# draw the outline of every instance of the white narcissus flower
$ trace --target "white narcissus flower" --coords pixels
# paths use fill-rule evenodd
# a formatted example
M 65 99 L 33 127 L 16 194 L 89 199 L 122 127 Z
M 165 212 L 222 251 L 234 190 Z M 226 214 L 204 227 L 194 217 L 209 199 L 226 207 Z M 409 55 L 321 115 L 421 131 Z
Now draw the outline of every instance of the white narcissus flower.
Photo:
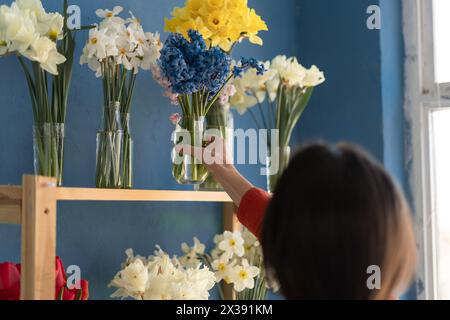
M 35 40 L 27 51 L 23 53 L 24 56 L 33 61 L 39 62 L 42 68 L 50 73 L 54 75 L 58 75 L 57 66 L 62 63 L 66 62 L 66 58 L 57 51 L 56 44 L 47 37 L 40 37 Z
M 95 56 L 99 60 L 105 59 L 108 56 L 107 51 L 107 46 L 111 43 L 111 39 L 106 35 L 106 29 L 94 28 L 90 30 L 88 42 L 86 46 L 86 52 L 87 58 L 91 58 Z
M 120 14 L 123 10 L 123 7 L 119 6 L 115 6 L 113 9 L 113 10 L 104 9 L 100 9 L 96 10 L 96 15 L 101 18 L 106 19 L 117 18 L 116 16 Z
M 27 50 L 30 46 L 39 36 L 36 30 L 36 24 L 29 11 L 22 11 L 15 2 L 9 7 L 3 4 L 0 8 L 0 39 L 4 43 L 8 44 L 8 52 L 17 52 L 21 54 Z
M 143 295 L 146 290 L 147 286 L 147 282 L 149 277 L 149 272 L 147 268 L 141 260 L 136 260 L 127 266 L 114 277 L 109 286 L 115 287 L 119 288 L 118 293 L 117 291 L 112 295 L 117 296 L 120 294 L 126 293 L 126 296 L 121 295 L 124 297 L 129 296 L 134 297 L 138 297 Z
M 63 16 L 58 13 L 50 13 L 45 16 L 45 20 L 38 24 L 38 30 L 41 36 L 45 36 L 49 37 L 52 41 L 62 40 L 64 35 L 63 34 L 64 20 Z
M 90 69 L 94 70 L 98 77 L 102 75 L 101 64 L 106 57 L 113 57 L 116 65 L 122 65 L 126 70 L 131 71 L 137 74 L 140 69 L 149 70 L 156 65 L 159 58 L 162 45 L 159 34 L 145 33 L 138 19 L 130 12 L 131 18 L 126 21 L 117 15 L 122 11 L 122 7 L 116 7 L 112 10 L 97 10 L 97 16 L 104 18 L 96 28 L 90 30 L 90 36 L 83 50 L 83 54 L 80 59 L 80 64 L 88 64 Z
M 181 248 L 183 252 L 185 255 L 183 256 L 179 259 L 181 264 L 186 267 L 197 267 L 201 262 L 198 257 L 198 255 L 203 255 L 205 252 L 205 245 L 201 243 L 198 239 L 199 238 L 194 237 L 193 242 L 194 240 L 194 245 L 190 248 L 188 244 L 182 242 Z M 176 126 L 177 123 L 178 124 L 181 119 L 181 117 L 174 115 L 175 116 L 172 120 Z
M 240 232 L 235 232 L 225 231 L 223 235 L 224 235 L 224 239 L 219 243 L 218 247 L 223 251 L 224 251 L 227 256 L 227 257 L 232 258 L 234 254 L 235 255 L 241 258 L 244 254 L 244 245 L 243 247 L 244 241 Z
M 246 289 L 254 289 L 254 278 L 258 276 L 260 272 L 260 269 L 254 266 L 250 266 L 247 260 L 243 258 L 242 264 L 233 268 L 233 274 L 232 281 L 233 279 L 234 288 L 237 292 L 241 292 Z
M 156 33 L 146 32 L 145 36 L 147 44 L 144 48 L 144 53 L 141 64 L 141 68 L 144 70 L 151 70 L 151 68 L 157 64 L 157 62 L 160 57 L 160 52 L 163 46 L 163 45 L 160 39 L 160 34 Z
M 244 240 L 244 247 L 246 256 L 250 256 L 254 254 L 256 249 L 260 246 L 260 244 L 256 237 L 249 231 L 247 229 L 244 229 L 243 233 L 242 231 L 242 236 Z
M 61 40 L 63 37 L 63 27 L 64 19 L 62 15 L 58 13 L 47 13 L 43 7 L 41 0 L 16 0 L 17 6 L 24 12 L 29 12 L 36 21 L 36 28 L 40 35 L 49 37 L 52 41 Z
M 306 76 L 306 70 L 298 61 L 295 57 L 288 58 L 285 56 L 281 55 L 276 57 L 272 60 L 271 69 L 276 70 L 282 82 L 286 83 L 289 86 L 296 86 L 303 87 L 303 81 Z
M 309 70 L 307 70 L 303 85 L 306 87 L 313 87 L 317 86 L 321 84 L 325 81 L 325 77 L 323 72 L 319 70 L 318 66 L 313 65 Z
M 83 53 L 80 57 L 80 63 L 81 65 L 86 64 L 88 64 L 88 66 L 92 71 L 96 72 L 96 74 L 97 78 L 102 76 L 101 64 L 99 60 L 95 57 L 89 57 L 89 49 L 87 46 L 83 48 Z
M 28 10 L 31 13 L 35 15 L 36 19 L 41 20 L 42 18 L 43 20 L 46 15 L 45 9 L 43 7 L 41 0 L 16 0 L 15 2 L 20 9 L 24 11 Z
M 276 72 L 270 69 L 270 62 L 263 62 L 264 66 L 267 71 L 262 75 L 258 75 L 256 69 L 249 69 L 240 77 L 236 78 L 233 83 L 236 90 L 235 94 L 230 98 L 230 103 L 240 114 L 244 114 L 248 109 L 253 107 L 259 103 L 262 104 L 265 100 L 267 96 L 267 88 L 266 83 L 274 78 Z
M 212 262 L 212 267 L 215 272 L 216 280 L 219 283 L 222 279 L 223 280 L 228 284 L 232 283 L 233 279 L 233 273 L 232 275 L 234 264 L 235 266 L 236 261 L 229 262 L 231 261 L 226 257 L 222 257 Z
M 130 45 L 127 39 L 122 37 L 121 37 L 117 39 L 116 43 L 118 51 L 118 55 L 116 58 L 116 63 L 119 65 L 123 65 L 126 70 L 132 70 L 133 66 L 130 61 L 131 61 L 130 52 Z
M 154 300 L 205 300 L 209 298 L 209 291 L 215 286 L 215 275 L 206 267 L 199 265 L 195 268 L 190 268 L 186 269 L 180 265 L 176 258 L 172 258 L 158 247 L 155 255 L 148 258 L 146 263 L 134 256 L 132 250 L 128 249 L 126 252 L 128 265 L 121 271 L 116 276 L 110 284 L 110 286 L 118 288 L 111 297 L 131 297 L 135 299 Z
M 217 245 L 224 239 L 224 235 L 222 234 L 219 234 L 215 235 L 213 240 L 216 245 Z

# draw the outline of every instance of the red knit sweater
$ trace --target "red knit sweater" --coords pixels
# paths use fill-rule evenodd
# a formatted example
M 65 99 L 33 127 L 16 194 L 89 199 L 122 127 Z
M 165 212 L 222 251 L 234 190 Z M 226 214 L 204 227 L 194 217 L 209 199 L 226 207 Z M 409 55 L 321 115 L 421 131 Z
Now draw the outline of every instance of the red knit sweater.
M 246 193 L 242 199 L 237 213 L 239 221 L 248 229 L 259 238 L 266 209 L 268 205 L 271 198 L 270 194 L 261 189 L 253 188 Z

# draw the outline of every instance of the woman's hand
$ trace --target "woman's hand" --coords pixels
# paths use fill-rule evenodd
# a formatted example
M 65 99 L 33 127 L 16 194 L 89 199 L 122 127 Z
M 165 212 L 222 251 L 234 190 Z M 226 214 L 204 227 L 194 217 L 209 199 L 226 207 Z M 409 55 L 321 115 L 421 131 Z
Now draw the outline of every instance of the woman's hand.
M 228 149 L 226 144 L 223 139 L 218 136 L 210 136 L 206 138 L 209 141 L 207 145 L 202 148 L 183 145 L 176 145 L 175 150 L 180 153 L 190 154 L 202 162 L 210 172 L 218 183 L 222 186 L 232 199 L 235 205 L 239 206 L 242 198 L 246 193 L 255 187 L 238 172 L 233 164 L 233 160 L 232 151 Z

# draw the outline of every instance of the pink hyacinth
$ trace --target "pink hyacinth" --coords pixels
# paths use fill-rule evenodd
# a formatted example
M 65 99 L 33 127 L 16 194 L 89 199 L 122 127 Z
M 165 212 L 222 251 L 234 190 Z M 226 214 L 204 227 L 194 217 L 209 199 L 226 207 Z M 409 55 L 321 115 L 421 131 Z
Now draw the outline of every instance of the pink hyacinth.
M 175 125 L 179 124 L 180 120 L 181 122 L 181 118 L 182 118 L 180 114 L 176 113 L 172 114 L 169 118 L 171 122 Z
M 168 79 L 162 75 L 161 70 L 158 65 L 153 65 L 151 68 L 151 70 L 154 80 L 165 89 L 167 90 L 171 88 L 170 83 Z
M 154 65 L 151 67 L 151 71 L 154 79 L 164 90 L 165 88 L 164 96 L 168 98 L 169 98 L 170 101 L 172 105 L 179 105 L 178 96 L 179 95 L 172 92 L 170 83 L 168 79 L 162 75 L 161 70 L 158 66 Z
M 179 95 L 174 93 L 169 90 L 167 90 L 164 94 L 164 96 L 168 97 L 171 103 L 171 104 L 176 106 L 179 105 L 179 101 L 178 99 Z
M 233 96 L 236 92 L 236 89 L 234 85 L 232 84 L 227 84 L 224 88 L 219 98 L 219 103 L 222 105 L 224 105 L 228 103 L 229 102 L 229 98 Z

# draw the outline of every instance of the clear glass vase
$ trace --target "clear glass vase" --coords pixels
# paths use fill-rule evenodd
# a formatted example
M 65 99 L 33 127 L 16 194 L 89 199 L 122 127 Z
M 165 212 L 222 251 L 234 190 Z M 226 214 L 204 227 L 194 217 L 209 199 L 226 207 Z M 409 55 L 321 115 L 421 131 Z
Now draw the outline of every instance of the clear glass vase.
M 122 168 L 121 180 L 123 189 L 131 189 L 133 186 L 133 140 L 130 127 L 130 113 L 122 113 L 121 116 L 123 135 L 123 146 L 122 151 L 123 155 L 122 157 L 123 161 Z
M 101 128 L 97 134 L 96 184 L 97 188 L 122 188 L 122 178 L 121 180 L 123 161 L 123 157 L 122 153 L 123 147 L 123 133 L 120 116 L 120 102 L 112 102 L 105 106 L 104 108 Z
M 267 186 L 267 190 L 269 193 L 273 193 L 280 178 L 287 167 L 289 163 L 291 152 L 291 148 L 288 146 L 281 146 L 273 156 L 270 146 L 268 146 L 268 151 L 269 155 L 266 160 L 266 170 Z M 271 169 L 272 163 L 273 161 L 277 161 L 278 165 L 278 170 L 273 173 L 274 169 Z
M 204 182 L 208 176 L 208 172 L 206 168 L 200 160 L 188 154 L 180 154 L 174 151 L 172 157 L 172 165 L 173 163 L 172 172 L 173 176 L 179 184 L 200 184 Z M 183 116 L 172 137 L 174 144 L 188 145 L 198 147 L 203 147 L 203 137 L 205 129 L 205 117 L 189 117 Z
M 219 103 L 221 102 L 216 102 L 208 113 L 206 117 L 206 129 L 211 131 L 219 135 L 223 139 L 226 146 L 228 152 L 233 152 L 234 144 L 234 118 L 229 106 L 225 106 Z M 208 175 L 208 176 L 205 182 L 199 185 L 195 185 L 195 190 L 200 191 L 223 191 L 222 186 L 216 181 L 212 175 Z
M 64 145 L 65 127 L 63 123 L 38 123 L 33 126 L 33 139 L 34 161 L 34 170 L 36 175 L 51 177 L 57 178 L 57 186 L 62 186 L 63 174 L 64 152 Z

